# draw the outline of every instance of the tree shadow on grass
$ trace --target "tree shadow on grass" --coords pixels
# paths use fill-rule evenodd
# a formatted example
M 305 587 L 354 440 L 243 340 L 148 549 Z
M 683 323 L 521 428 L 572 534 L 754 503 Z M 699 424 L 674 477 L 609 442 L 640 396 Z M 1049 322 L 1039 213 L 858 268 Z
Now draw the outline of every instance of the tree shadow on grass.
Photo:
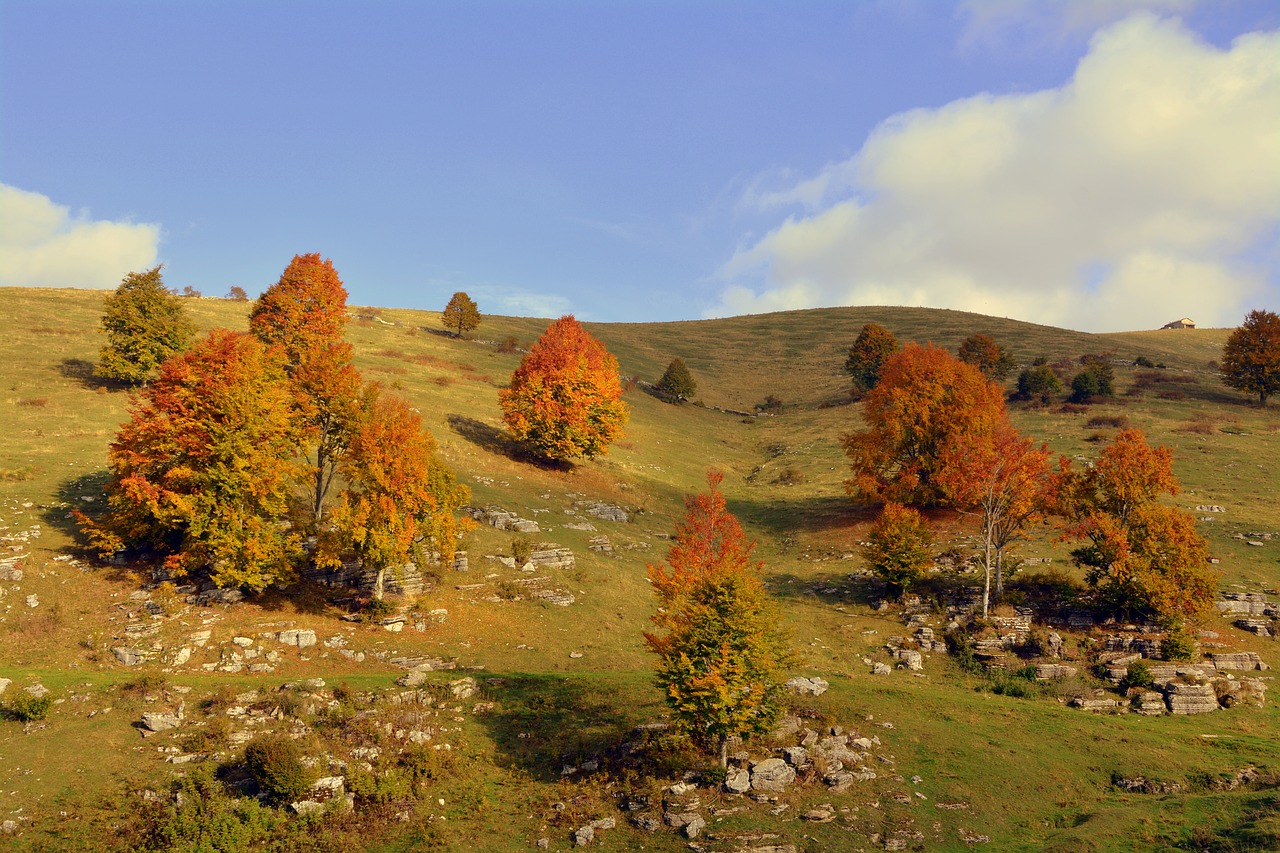
M 126 391 L 133 387 L 128 383 L 96 376 L 94 372 L 95 365 L 86 359 L 74 358 L 67 358 L 60 362 L 58 368 L 60 375 L 78 384 L 83 388 L 91 390 L 116 391 Z
M 785 498 L 773 500 L 734 499 L 728 501 L 730 510 L 744 522 L 767 531 L 771 536 L 782 537 L 798 533 L 828 531 L 846 528 L 854 524 L 873 521 L 879 511 L 879 507 L 853 503 L 846 495 L 831 495 L 789 499 Z
M 616 750 L 629 731 L 640 722 L 635 707 L 620 701 L 618 695 L 601 685 L 553 675 L 517 675 L 505 677 L 492 698 L 499 700 L 497 709 L 475 718 L 487 727 L 499 753 L 498 760 L 503 766 L 517 768 L 544 782 L 560 781 L 565 766 L 577 767 L 589 759 L 602 759 Z
M 572 463 L 566 461 L 550 460 L 530 453 L 504 431 L 474 418 L 455 413 L 447 415 L 447 421 L 452 430 L 466 440 L 487 451 L 519 463 L 532 465 L 550 471 L 567 471 L 572 469 Z

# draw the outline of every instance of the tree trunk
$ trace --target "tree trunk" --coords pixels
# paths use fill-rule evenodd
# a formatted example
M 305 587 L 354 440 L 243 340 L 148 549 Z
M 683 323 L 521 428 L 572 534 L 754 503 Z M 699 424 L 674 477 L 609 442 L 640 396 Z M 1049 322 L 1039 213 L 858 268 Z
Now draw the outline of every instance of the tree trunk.
M 719 748 L 719 756 L 720 766 L 725 769 L 727 769 L 728 746 L 729 740 L 727 735 L 722 735 L 720 739 Z
M 982 615 L 985 620 L 988 615 L 990 601 L 992 570 L 992 538 L 990 526 L 985 526 L 984 558 L 985 578 L 983 596 L 983 604 Z
M 384 596 L 384 591 L 385 567 L 380 567 L 376 573 L 373 593 L 375 600 L 382 601 Z
M 996 552 L 996 574 L 995 601 L 998 602 L 1002 599 L 1003 593 L 1003 581 L 1002 566 L 1003 548 L 997 547 Z

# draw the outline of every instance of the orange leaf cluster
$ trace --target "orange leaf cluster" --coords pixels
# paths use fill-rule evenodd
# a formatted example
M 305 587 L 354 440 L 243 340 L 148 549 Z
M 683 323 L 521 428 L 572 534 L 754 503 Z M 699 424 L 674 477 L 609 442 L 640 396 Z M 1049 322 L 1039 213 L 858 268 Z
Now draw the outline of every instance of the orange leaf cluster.
M 628 414 L 626 405 L 622 401 L 617 359 L 571 316 L 567 315 L 554 322 L 531 348 L 513 375 L 509 387 L 498 392 L 504 421 L 513 438 L 547 459 L 557 460 L 604 455 L 611 443 L 621 436 Z

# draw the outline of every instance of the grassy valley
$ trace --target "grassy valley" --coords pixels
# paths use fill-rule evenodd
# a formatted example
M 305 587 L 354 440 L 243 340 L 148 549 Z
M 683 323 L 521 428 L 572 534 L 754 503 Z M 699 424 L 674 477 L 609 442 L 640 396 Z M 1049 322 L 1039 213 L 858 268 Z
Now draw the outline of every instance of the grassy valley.
M 568 849 L 575 829 L 600 818 L 616 819 L 590 843 L 602 850 L 740 850 L 790 844 L 797 850 L 926 849 L 1073 850 L 1274 849 L 1280 842 L 1280 712 L 1275 701 L 1188 717 L 1092 714 L 1064 701 L 1104 686 L 1089 672 L 1020 697 L 992 692 L 990 681 L 941 653 L 926 654 L 923 670 L 871 675 L 891 636 L 911 634 L 899 607 L 878 607 L 882 593 L 856 553 L 873 515 L 848 501 L 840 435 L 862 425 L 840 366 L 862 323 L 880 322 L 898 337 L 952 348 L 972 332 L 991 334 L 1023 364 L 1109 352 L 1118 360 L 1116 398 L 1083 410 L 1010 404 L 1016 426 L 1057 453 L 1088 460 L 1124 424 L 1173 449 L 1179 505 L 1196 512 L 1227 591 L 1275 593 L 1280 584 L 1280 406 L 1260 409 L 1219 382 L 1215 364 L 1228 330 L 1177 330 L 1094 335 L 951 311 L 896 308 L 841 308 L 667 324 L 586 324 L 619 359 L 623 375 L 654 383 L 673 356 L 684 359 L 698 384 L 697 405 L 672 406 L 633 386 L 627 435 L 604 456 L 563 471 L 528 464 L 503 434 L 497 396 L 521 357 L 498 346 L 506 337 L 532 342 L 548 321 L 487 315 L 470 340 L 445 335 L 437 312 L 353 307 L 348 333 L 360 372 L 405 396 L 419 412 L 477 507 L 498 506 L 539 524 L 535 539 L 572 550 L 575 564 L 525 574 L 505 564 L 514 536 L 484 524 L 467 536 L 468 572 L 443 569 L 433 590 L 399 604 L 404 630 L 348 620 L 350 592 L 302 584 L 232 604 L 193 604 L 128 565 L 98 565 L 80 551 L 70 512 L 100 507 L 108 446 L 128 411 L 128 395 L 93 380 L 102 292 L 0 288 L 0 554 L 22 577 L 0 582 L 0 678 L 12 679 L 4 699 L 38 681 L 57 702 L 41 722 L 0 721 L 0 845 L 17 850 L 113 850 L 139 843 L 139 815 L 173 808 L 171 785 L 238 760 L 237 730 L 295 727 L 316 754 L 342 754 L 351 786 L 366 785 L 357 814 L 301 817 L 277 833 L 282 849 L 489 850 Z M 868 758 L 876 776 L 837 794 L 807 775 L 770 803 L 699 788 L 709 828 L 693 842 L 668 827 L 650 833 L 630 823 L 626 803 L 644 793 L 657 803 L 691 759 L 656 735 L 629 758 L 632 730 L 665 714 L 641 636 L 654 605 L 644 566 L 662 558 L 685 496 L 701 488 L 709 467 L 725 471 L 724 492 L 750 535 L 795 641 L 798 675 L 822 676 L 831 686 L 822 696 L 794 700 L 805 724 L 879 739 Z M 429 725 L 431 740 L 383 782 L 410 777 L 429 794 L 412 800 L 361 776 L 353 732 L 384 746 Z M 1080 580 L 1055 529 L 1046 525 L 1018 553 L 1027 560 L 1013 598 Z M 388 699 L 405 671 L 394 659 L 436 657 L 456 668 L 429 674 L 413 714 Z M 183 303 L 200 328 L 246 329 L 248 303 L 192 298 Z M 1276 642 L 1212 619 L 1217 651 L 1253 652 L 1279 666 Z M 957 513 L 933 513 L 940 547 L 973 554 L 977 525 Z M 141 737 L 141 714 L 182 709 L 178 728 Z M 920 610 L 940 636 L 951 615 L 927 596 Z M 978 582 L 971 571 L 937 577 L 931 592 Z M 249 649 L 270 670 L 220 668 Z M 777 416 L 745 416 L 770 394 L 785 404 Z M 143 647 L 149 659 L 127 667 L 110 649 Z M 1145 794 L 1116 783 L 1138 776 L 1168 787 Z M 590 515 L 593 504 L 622 507 L 626 523 Z M 280 641 L 289 631 L 315 631 L 314 646 Z M 538 588 L 573 597 L 567 607 L 531 595 Z M 1262 781 L 1226 782 L 1253 765 Z M 832 820 L 801 819 L 830 803 Z M 1139 356 L 1163 368 L 1132 367 Z

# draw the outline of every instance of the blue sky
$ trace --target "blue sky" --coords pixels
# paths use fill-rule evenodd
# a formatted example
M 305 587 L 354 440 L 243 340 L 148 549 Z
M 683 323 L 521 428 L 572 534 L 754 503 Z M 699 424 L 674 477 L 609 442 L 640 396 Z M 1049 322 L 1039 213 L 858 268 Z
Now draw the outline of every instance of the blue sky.
M 113 287 L 125 272 L 163 262 L 168 284 L 222 296 L 234 284 L 255 295 L 275 280 L 294 253 L 318 251 L 334 260 L 355 304 L 440 309 L 455 290 L 467 290 L 485 312 L 620 321 L 669 320 L 839 304 L 931 304 L 1090 330 L 1154 327 L 1184 315 L 1208 325 L 1236 325 L 1249 307 L 1280 309 L 1280 10 L 1275 0 L 999 0 L 812 3 L 646 2 L 2 2 L 0 6 L 0 285 Z

